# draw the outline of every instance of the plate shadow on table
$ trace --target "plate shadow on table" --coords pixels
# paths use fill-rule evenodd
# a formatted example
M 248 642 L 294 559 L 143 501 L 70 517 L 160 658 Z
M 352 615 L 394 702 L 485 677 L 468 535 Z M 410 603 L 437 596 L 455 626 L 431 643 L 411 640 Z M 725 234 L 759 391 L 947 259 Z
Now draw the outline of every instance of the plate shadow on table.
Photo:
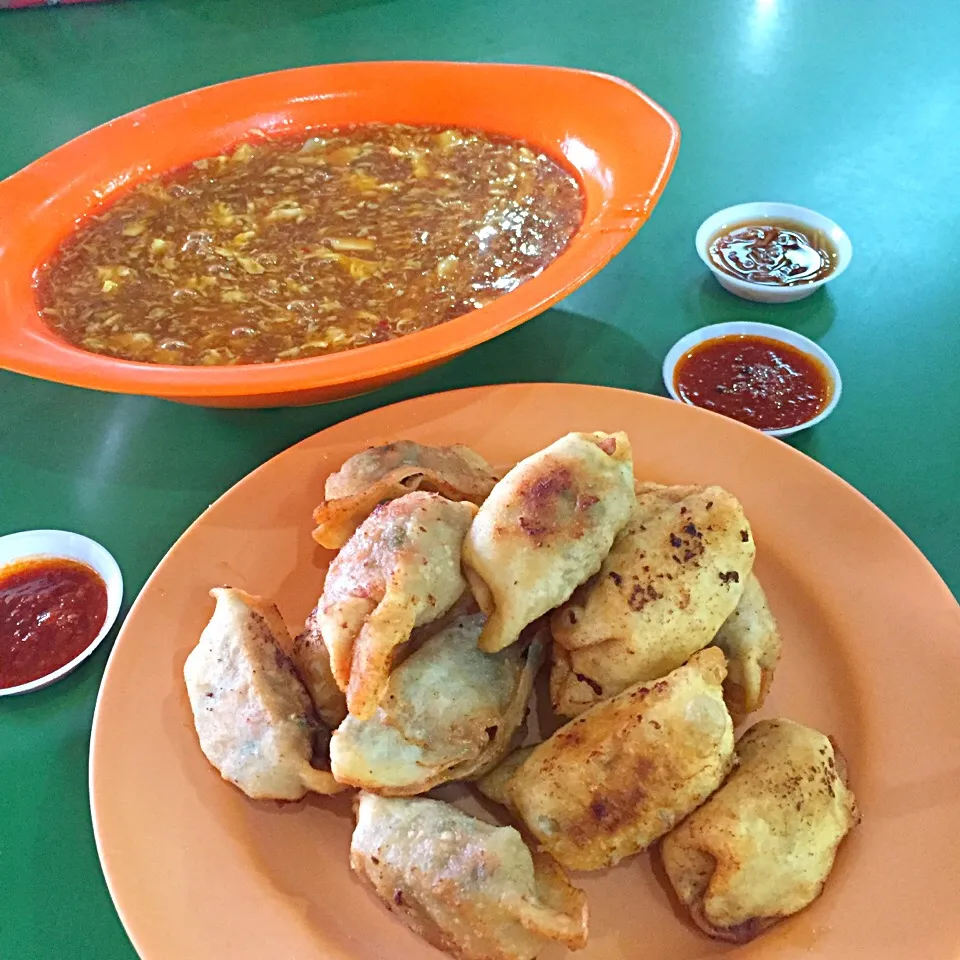
M 701 278 L 693 289 L 698 309 L 694 311 L 697 321 L 691 330 L 704 326 L 727 322 L 744 321 L 767 323 L 788 328 L 817 341 L 829 331 L 835 319 L 836 306 L 825 286 L 803 300 L 782 304 L 764 304 L 744 300 L 724 290 L 711 274 Z
M 59 474 L 69 483 L 80 474 L 89 486 L 132 486 L 177 492 L 225 490 L 258 463 L 316 431 L 369 410 L 416 396 L 465 387 L 518 381 L 583 382 L 661 393 L 660 362 L 626 331 L 565 310 L 550 310 L 525 324 L 420 375 L 373 392 L 334 403 L 297 408 L 255 409 L 200 408 L 146 397 L 112 395 L 20 378 L 15 386 L 23 417 L 45 425 L 42 439 L 26 448 L 10 444 L 7 453 L 30 467 Z M 215 450 L 211 450 L 210 427 L 220 432 Z M 156 443 L 158 435 L 176 438 L 172 444 Z
M 570 382 L 602 385 L 662 394 L 661 362 L 626 330 L 568 310 L 551 309 L 509 332 L 477 346 L 446 364 L 413 378 L 402 385 L 405 397 L 463 386 L 516 382 Z

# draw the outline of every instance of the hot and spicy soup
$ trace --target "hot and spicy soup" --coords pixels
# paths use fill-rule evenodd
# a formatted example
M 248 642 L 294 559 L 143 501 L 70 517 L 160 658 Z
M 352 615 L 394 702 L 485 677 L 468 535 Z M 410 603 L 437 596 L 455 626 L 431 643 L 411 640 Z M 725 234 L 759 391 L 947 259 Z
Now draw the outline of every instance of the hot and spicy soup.
M 583 199 L 576 179 L 552 158 L 520 141 L 466 129 L 377 124 L 321 131 L 308 139 L 246 141 L 227 152 L 146 181 L 85 221 L 37 274 L 37 291 L 42 317 L 51 328 L 76 347 L 114 357 L 150 363 L 217 365 L 285 361 L 338 352 L 427 329 L 480 307 L 535 276 L 564 250 L 582 221 Z

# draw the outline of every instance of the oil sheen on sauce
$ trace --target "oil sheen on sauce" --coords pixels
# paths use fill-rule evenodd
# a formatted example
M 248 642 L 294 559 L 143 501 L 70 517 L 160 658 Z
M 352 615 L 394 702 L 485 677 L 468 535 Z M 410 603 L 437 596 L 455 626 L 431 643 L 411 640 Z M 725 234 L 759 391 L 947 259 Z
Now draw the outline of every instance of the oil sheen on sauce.
M 726 227 L 711 239 L 708 249 L 710 260 L 717 268 L 738 279 L 755 283 L 791 286 L 823 280 L 835 269 L 838 258 L 837 248 L 824 232 L 796 221 L 760 219 Z
M 101 629 L 107 614 L 107 589 L 101 577 L 87 564 L 61 558 L 31 558 L 0 569 L 0 688 L 17 686 L 43 677 L 71 661 L 91 644 Z
M 561 162 L 522 141 L 477 130 L 395 124 L 368 125 L 315 131 L 307 139 L 252 137 L 221 153 L 143 182 L 86 220 L 37 273 L 37 301 L 47 326 L 78 348 L 126 360 L 175 365 L 224 365 L 286 362 L 329 354 L 395 339 L 468 314 L 534 278 L 563 252 L 581 224 L 584 206 L 578 179 Z
M 827 372 L 815 358 L 787 344 L 764 337 L 749 335 L 735 335 L 704 341 L 682 357 L 675 368 L 674 383 L 678 394 L 686 402 L 724 415 L 759 429 L 779 429 L 797 426 L 814 418 L 826 407 L 832 397 L 832 382 Z

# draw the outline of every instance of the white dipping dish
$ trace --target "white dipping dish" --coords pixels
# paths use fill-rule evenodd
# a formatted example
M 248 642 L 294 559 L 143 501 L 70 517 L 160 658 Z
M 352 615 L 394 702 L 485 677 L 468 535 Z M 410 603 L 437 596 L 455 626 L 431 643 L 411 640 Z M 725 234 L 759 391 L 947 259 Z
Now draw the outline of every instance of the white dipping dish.
M 677 341 L 667 354 L 662 366 L 662 375 L 667 391 L 673 399 L 695 406 L 681 396 L 675 387 L 675 371 L 680 360 L 693 348 L 705 342 L 732 336 L 746 335 L 762 337 L 787 344 L 805 353 L 820 362 L 832 383 L 832 395 L 826 407 L 816 416 L 805 422 L 789 427 L 767 429 L 760 431 L 776 437 L 784 437 L 808 428 L 824 420 L 832 413 L 840 398 L 842 390 L 842 381 L 838 368 L 830 356 L 818 344 L 806 337 L 786 328 L 768 324 L 744 321 L 721 323 L 699 328 Z
M 773 202 L 750 202 L 729 207 L 715 213 L 703 222 L 697 231 L 695 242 L 698 254 L 723 288 L 740 297 L 755 302 L 782 303 L 803 299 L 844 272 L 852 259 L 852 244 L 846 232 L 832 220 L 810 209 L 792 204 Z M 780 220 L 794 221 L 821 231 L 833 242 L 838 254 L 837 262 L 831 273 L 820 280 L 792 285 L 758 283 L 739 279 L 718 268 L 710 259 L 709 247 L 713 238 L 726 229 L 751 221 Z
M 99 632 L 89 645 L 74 658 L 54 671 L 29 682 L 9 687 L 0 687 L 0 697 L 24 693 L 43 688 L 67 675 L 92 654 L 109 632 L 119 614 L 123 593 L 123 584 L 121 572 L 113 556 L 100 544 L 80 534 L 56 530 L 34 530 L 15 533 L 0 537 L 0 573 L 8 566 L 27 560 L 52 559 L 65 559 L 81 562 L 95 570 L 105 583 L 107 592 L 107 608 L 104 622 Z

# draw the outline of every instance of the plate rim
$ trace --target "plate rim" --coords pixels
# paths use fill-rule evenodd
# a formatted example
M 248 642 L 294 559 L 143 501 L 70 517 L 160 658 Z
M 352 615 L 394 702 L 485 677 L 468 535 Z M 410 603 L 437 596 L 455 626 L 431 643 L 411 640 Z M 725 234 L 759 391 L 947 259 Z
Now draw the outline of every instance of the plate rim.
M 384 412 L 438 398 L 476 397 L 504 390 L 527 391 L 549 390 L 558 387 L 615 396 L 642 396 L 644 400 L 683 409 L 687 418 L 711 419 L 742 435 L 750 435 L 762 445 L 779 444 L 789 458 L 813 467 L 820 476 L 840 485 L 847 495 L 852 493 L 861 506 L 867 509 L 874 521 L 880 520 L 924 568 L 928 579 L 931 574 L 940 592 L 956 609 L 956 624 L 960 628 L 960 604 L 934 566 L 894 520 L 850 483 L 807 454 L 777 439 L 724 416 L 663 397 L 619 387 L 565 382 L 533 382 L 519 381 L 437 391 L 367 410 L 331 424 L 306 436 L 263 461 L 228 487 L 187 526 L 165 552 L 148 577 L 128 611 L 108 657 L 97 693 L 90 733 L 88 769 L 88 785 L 91 819 L 99 864 L 114 908 L 131 943 L 144 960 L 156 960 L 142 952 L 125 911 L 118 901 L 119 892 L 108 868 L 104 852 L 94 786 L 101 707 L 116 654 L 127 634 L 128 626 L 171 554 L 185 537 L 237 487 L 295 449 L 310 443 L 318 436 L 372 415 L 381 416 Z

